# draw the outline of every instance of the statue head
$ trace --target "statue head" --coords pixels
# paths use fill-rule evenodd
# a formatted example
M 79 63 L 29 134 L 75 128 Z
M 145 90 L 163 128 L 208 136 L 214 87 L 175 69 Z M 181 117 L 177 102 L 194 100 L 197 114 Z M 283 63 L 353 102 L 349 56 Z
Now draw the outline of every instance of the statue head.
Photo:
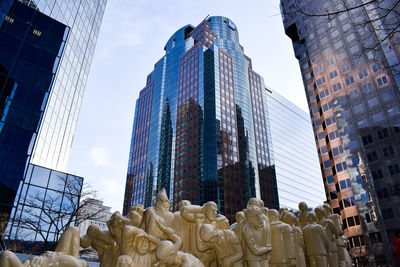
M 309 212 L 307 215 L 307 221 L 310 223 L 315 223 L 317 222 L 317 218 L 315 213 L 313 212 Z
M 142 218 L 142 217 L 138 212 L 134 210 L 130 210 L 127 215 L 127 217 L 129 220 L 130 222 L 128 223 L 137 227 L 140 225 Z
M 293 213 L 289 212 L 287 213 L 286 213 L 284 217 L 285 221 L 284 222 L 289 224 L 293 226 L 297 224 L 298 219 L 297 218 Z
M 250 224 L 257 228 L 263 226 L 264 220 L 262 210 L 257 206 L 248 206 L 250 207 L 246 208 L 245 213 L 247 219 Z
M 116 266 L 119 267 L 133 267 L 134 265 L 134 263 L 131 257 L 126 255 L 121 255 L 120 257 L 119 255 Z
M 178 205 L 179 211 L 181 211 L 183 207 L 188 206 L 192 205 L 190 204 L 192 203 L 188 200 L 181 200 Z
M 166 266 L 181 265 L 176 263 L 180 262 L 179 261 L 179 259 L 177 256 L 178 252 L 172 242 L 168 240 L 164 240 L 159 243 L 155 251 L 155 254 L 160 263 Z
M 218 241 L 220 238 L 220 234 L 218 229 L 214 226 L 210 224 L 203 224 L 200 229 L 200 237 L 203 241 L 208 242 L 214 243 Z
M 236 222 L 239 223 L 245 218 L 245 215 L 243 211 L 240 211 L 236 213 L 235 216 Z
M 138 212 L 137 213 L 141 216 L 143 216 L 144 206 L 141 204 L 137 204 L 139 203 L 135 204 L 128 210 L 128 213 L 132 211 Z
M 298 206 L 300 211 L 302 212 L 306 212 L 308 209 L 308 207 L 306 203 L 304 202 L 300 202 Z
M 249 199 L 249 200 L 247 204 L 247 207 L 254 206 L 258 206 L 256 207 L 263 208 L 264 206 L 264 202 L 261 200 L 256 198 L 253 198 Z
M 217 217 L 218 211 L 218 207 L 216 203 L 212 201 L 210 201 L 205 204 L 204 204 L 203 208 L 203 212 L 207 218 L 211 221 L 215 221 Z
M 325 216 L 325 212 L 323 208 L 324 207 L 319 206 L 317 207 L 316 208 L 315 206 L 314 211 L 318 220 L 320 220 L 324 218 Z
M 167 195 L 166 192 L 165 188 L 162 188 L 158 195 L 157 196 L 155 204 L 155 207 L 160 208 L 166 211 L 169 211 L 170 205 L 170 203 Z
M 325 216 L 327 216 L 331 214 L 332 214 L 332 210 L 330 205 L 328 204 L 323 204 L 323 206 L 322 206 L 325 212 Z
M 271 222 L 278 221 L 280 217 L 279 214 L 279 212 L 275 209 L 270 209 L 267 214 L 268 217 Z
M 149 251 L 150 245 L 149 241 L 146 237 L 142 236 L 137 236 L 135 240 L 135 248 L 136 252 L 140 255 L 144 255 Z

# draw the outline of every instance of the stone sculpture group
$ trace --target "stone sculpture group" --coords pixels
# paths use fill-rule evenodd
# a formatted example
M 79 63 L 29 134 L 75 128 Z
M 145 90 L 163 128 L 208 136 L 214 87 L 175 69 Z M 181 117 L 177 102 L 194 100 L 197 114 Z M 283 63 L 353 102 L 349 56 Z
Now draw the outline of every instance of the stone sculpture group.
M 331 207 L 326 204 L 316 207 L 313 212 L 308 212 L 307 204 L 302 201 L 299 205 L 300 213 L 297 217 L 286 209 L 275 210 L 264 207 L 263 201 L 255 198 L 249 200 L 246 209 L 236 213 L 236 222 L 230 226 L 225 216 L 218 214 L 218 205 L 213 202 L 208 202 L 202 206 L 193 205 L 187 200 L 179 202 L 179 211 L 171 212 L 169 199 L 164 189 L 158 194 L 154 207 L 145 208 L 139 204 L 135 204 L 124 217 L 120 212 L 115 212 L 107 223 L 108 230 L 104 231 L 95 225 L 91 225 L 84 236 L 80 237 L 79 229 L 71 226 L 61 237 L 54 252 L 47 252 L 21 263 L 13 253 L 8 251 L 2 253 L 0 260 L 0 267 L 32 266 L 39 267 L 52 266 L 69 267 L 88 266 L 87 262 L 78 259 L 80 247 L 86 248 L 91 246 L 97 251 L 101 267 L 149 267 L 154 266 L 181 267 L 266 267 L 291 266 L 332 267 L 353 266 L 347 248 L 347 242 L 341 227 L 339 215 L 332 214 Z

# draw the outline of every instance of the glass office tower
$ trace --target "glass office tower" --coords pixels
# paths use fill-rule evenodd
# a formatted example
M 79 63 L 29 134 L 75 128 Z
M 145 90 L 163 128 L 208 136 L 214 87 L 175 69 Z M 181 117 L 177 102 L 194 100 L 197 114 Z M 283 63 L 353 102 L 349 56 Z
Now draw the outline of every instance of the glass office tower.
M 0 78 L 1 100 L 0 145 L 1 225 L 1 232 L 4 232 L 11 210 L 16 208 L 18 201 L 14 201 L 17 190 L 21 190 L 22 182 L 29 183 L 28 166 L 40 165 L 47 168 L 65 171 L 77 118 L 98 33 L 106 2 L 105 0 L 70 1 L 48 1 L 44 0 L 30 1 L 4 0 L 0 2 L 0 55 L 1 63 Z M 18 220 L 17 214 L 14 209 L 12 221 Z
M 165 55 L 156 63 L 153 71 L 148 75 L 146 86 L 140 93 L 136 105 L 127 177 L 124 206 L 124 214 L 133 203 L 141 203 L 148 207 L 153 203 L 156 195 L 161 188 L 166 188 L 175 210 L 180 200 L 188 199 L 194 204 L 201 204 L 207 201 L 215 201 L 223 214 L 232 220 L 236 211 L 242 210 L 246 205 L 248 198 L 255 197 L 263 199 L 267 207 L 274 208 L 279 207 L 279 201 L 269 133 L 268 113 L 264 96 L 264 85 L 263 78 L 252 70 L 251 60 L 244 54 L 235 24 L 226 17 L 209 17 L 195 27 L 191 25 L 184 26 L 172 35 L 165 47 Z
M 351 253 L 359 265 L 363 265 L 367 260 L 371 264 L 395 266 L 395 261 L 390 242 L 400 223 L 400 143 L 400 115 L 399 36 L 397 32 L 391 37 L 386 26 L 399 24 L 399 17 L 393 13 L 388 15 L 385 20 L 377 19 L 379 12 L 398 11 L 398 3 L 394 1 L 379 1 L 343 12 L 335 16 L 307 16 L 297 11 L 298 9 L 314 14 L 321 14 L 354 6 L 357 1 L 310 1 L 281 0 L 281 7 L 285 32 L 292 39 L 293 47 L 301 69 L 321 165 L 327 196 L 334 211 L 341 216 L 345 234 L 348 238 Z M 385 9 L 377 9 L 378 2 L 385 5 Z
M 302 201 L 306 202 L 309 207 L 315 207 L 322 204 L 326 199 L 318 157 L 310 118 L 309 114 L 270 88 L 265 88 L 265 94 L 269 115 L 270 133 L 273 146 L 273 151 L 279 199 L 280 206 L 296 210 L 298 209 L 298 203 Z

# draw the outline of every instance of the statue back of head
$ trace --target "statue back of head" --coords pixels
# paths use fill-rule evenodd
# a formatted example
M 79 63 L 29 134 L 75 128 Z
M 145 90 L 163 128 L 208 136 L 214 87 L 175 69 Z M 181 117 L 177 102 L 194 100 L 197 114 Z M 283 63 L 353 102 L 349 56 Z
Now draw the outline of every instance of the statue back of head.
M 300 202 L 298 206 L 300 211 L 305 212 L 308 210 L 308 207 L 306 203 L 304 202 Z
M 327 216 L 331 214 L 332 214 L 332 210 L 330 205 L 328 204 L 323 204 L 323 206 L 322 206 L 325 212 L 326 217 Z
M 267 214 L 268 217 L 271 222 L 279 220 L 279 212 L 275 209 L 270 209 Z
M 316 214 L 313 212 L 309 212 L 307 215 L 307 220 L 309 223 L 313 223 L 311 222 L 315 223 L 317 220 Z
M 175 247 L 173 243 L 171 241 L 167 240 L 162 240 L 158 245 L 155 251 L 155 254 L 157 258 L 161 263 L 166 264 L 168 265 L 166 266 L 172 265 L 176 256 L 177 252 Z

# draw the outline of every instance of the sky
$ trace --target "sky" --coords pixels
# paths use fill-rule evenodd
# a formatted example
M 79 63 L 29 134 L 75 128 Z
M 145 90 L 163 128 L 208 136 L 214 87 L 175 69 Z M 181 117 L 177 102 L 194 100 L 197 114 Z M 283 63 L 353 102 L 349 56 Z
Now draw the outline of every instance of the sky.
M 164 47 L 167 41 L 176 30 L 188 24 L 197 25 L 207 16 L 224 16 L 230 18 L 237 26 L 240 42 L 244 48 L 245 54 L 252 59 L 253 70 L 262 76 L 266 85 L 270 87 L 306 111 L 307 104 L 298 63 L 295 57 L 290 39 L 285 35 L 279 10 L 279 0 L 234 0 L 157 0 L 108 0 L 101 27 L 94 56 L 89 75 L 68 165 L 68 172 L 85 178 L 85 182 L 97 191 L 96 196 L 114 211 L 122 211 L 135 104 L 141 90 L 145 85 L 147 76 L 153 69 L 155 64 L 164 54 Z

